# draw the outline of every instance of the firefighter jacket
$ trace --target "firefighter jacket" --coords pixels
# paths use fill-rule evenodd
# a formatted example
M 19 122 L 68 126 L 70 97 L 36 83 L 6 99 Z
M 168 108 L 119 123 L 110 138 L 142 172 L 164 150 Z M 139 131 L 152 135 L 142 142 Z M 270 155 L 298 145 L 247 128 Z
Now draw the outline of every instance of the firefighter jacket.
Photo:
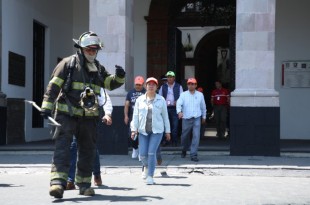
M 79 105 L 80 99 L 80 95 L 84 90 L 87 85 L 94 91 L 96 95 L 100 95 L 100 91 L 101 87 L 109 90 L 113 90 L 121 86 L 125 81 L 125 77 L 118 77 L 118 76 L 109 74 L 101 64 L 96 60 L 96 66 L 99 72 L 89 72 L 85 66 L 84 68 L 84 57 L 78 51 L 77 54 L 71 56 L 63 59 L 56 67 L 53 72 L 45 93 L 43 97 L 43 100 L 41 108 L 44 110 L 52 112 L 54 108 L 56 113 L 61 113 L 66 114 L 77 117 L 81 117 L 85 116 L 90 117 L 98 117 L 99 113 L 98 108 L 96 112 L 91 113 L 85 112 L 83 108 Z M 64 85 L 68 82 L 68 78 L 71 78 L 70 81 L 69 89 L 64 89 Z

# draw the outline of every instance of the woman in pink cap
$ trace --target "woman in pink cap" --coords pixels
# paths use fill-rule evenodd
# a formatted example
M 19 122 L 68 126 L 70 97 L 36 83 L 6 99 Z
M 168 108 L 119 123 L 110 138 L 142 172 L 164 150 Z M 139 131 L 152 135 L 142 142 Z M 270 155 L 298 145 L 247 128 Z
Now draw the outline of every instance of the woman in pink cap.
M 133 140 L 139 132 L 139 152 L 143 167 L 143 179 L 146 179 L 146 183 L 150 185 L 154 184 L 153 176 L 155 171 L 156 161 L 156 151 L 161 141 L 162 137 L 162 133 L 165 132 L 166 138 L 169 142 L 170 138 L 170 127 L 167 109 L 165 99 L 161 96 L 156 93 L 158 82 L 156 78 L 151 77 L 146 80 L 146 93 L 137 98 L 134 109 L 133 118 L 131 122 L 131 136 Z

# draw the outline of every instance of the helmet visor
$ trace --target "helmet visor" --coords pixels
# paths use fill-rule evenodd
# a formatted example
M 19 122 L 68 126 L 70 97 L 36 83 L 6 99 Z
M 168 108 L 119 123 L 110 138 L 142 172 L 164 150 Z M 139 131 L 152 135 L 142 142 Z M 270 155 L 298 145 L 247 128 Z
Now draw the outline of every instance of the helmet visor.
M 103 46 L 98 37 L 96 36 L 85 36 L 83 37 L 82 37 L 80 41 L 80 45 L 82 48 L 87 47 L 94 49 L 98 49 L 98 50 L 102 48 Z

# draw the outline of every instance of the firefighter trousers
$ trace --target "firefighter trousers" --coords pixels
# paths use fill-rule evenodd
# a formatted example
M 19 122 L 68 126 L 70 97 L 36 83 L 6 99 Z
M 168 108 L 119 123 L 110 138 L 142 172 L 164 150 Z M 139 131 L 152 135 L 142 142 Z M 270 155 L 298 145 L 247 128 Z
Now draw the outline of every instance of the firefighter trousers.
M 62 114 L 58 114 L 56 119 L 62 126 L 56 128 L 54 137 L 55 143 L 55 147 L 51 171 L 51 185 L 57 184 L 65 187 L 67 182 L 68 174 L 70 167 L 70 145 L 72 141 L 74 134 L 77 139 L 78 149 L 77 170 L 75 178 L 75 183 L 80 187 L 90 187 L 91 185 L 92 170 L 95 157 L 96 147 L 96 142 L 97 122 L 98 118 L 81 118 L 71 117 L 67 115 Z

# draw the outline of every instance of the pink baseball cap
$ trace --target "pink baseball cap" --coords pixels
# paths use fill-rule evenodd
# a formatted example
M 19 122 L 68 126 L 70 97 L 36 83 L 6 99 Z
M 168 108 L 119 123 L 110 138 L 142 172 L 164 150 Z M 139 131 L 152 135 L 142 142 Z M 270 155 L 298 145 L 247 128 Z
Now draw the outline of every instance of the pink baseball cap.
M 195 78 L 190 78 L 187 80 L 187 84 L 190 83 L 197 84 L 197 82 Z
M 144 81 L 144 78 L 142 76 L 139 76 L 135 77 L 134 83 L 139 85 L 143 85 Z
M 152 82 L 156 83 L 157 86 L 158 84 L 158 80 L 157 79 L 153 77 L 149 77 L 148 79 L 147 77 L 146 84 L 150 82 Z

